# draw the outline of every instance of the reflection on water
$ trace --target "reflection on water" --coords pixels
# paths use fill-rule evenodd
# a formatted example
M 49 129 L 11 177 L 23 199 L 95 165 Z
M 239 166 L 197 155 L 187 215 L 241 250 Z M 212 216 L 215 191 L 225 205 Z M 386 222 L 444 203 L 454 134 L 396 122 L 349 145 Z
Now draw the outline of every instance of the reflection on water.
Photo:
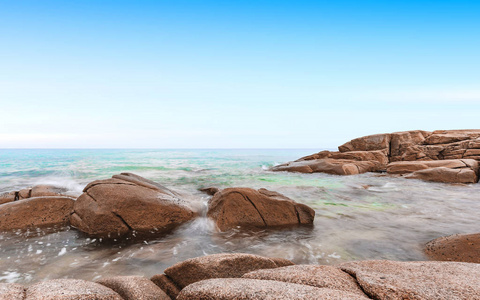
M 79 278 L 91 280 L 113 275 L 142 275 L 149 276 L 160 273 L 168 266 L 191 257 L 222 252 L 242 252 L 290 259 L 297 263 L 315 264 L 334 264 L 345 261 L 365 259 L 423 260 L 422 246 L 430 239 L 450 234 L 479 232 L 480 202 L 480 184 L 468 185 L 452 185 L 426 182 L 368 174 L 344 177 L 322 174 L 273 173 L 266 170 L 268 166 L 315 152 L 311 150 L 89 150 L 22 150 L 12 151 L 0 150 L 0 192 L 16 189 L 40 183 L 57 183 L 78 194 L 85 184 L 95 179 L 107 178 L 122 171 L 134 172 L 172 188 L 192 193 L 205 205 L 209 197 L 197 191 L 199 187 L 214 186 L 222 188 L 236 186 L 272 189 L 315 208 L 316 216 L 313 228 L 300 227 L 287 230 L 272 230 L 244 231 L 237 229 L 222 233 L 217 231 L 211 221 L 202 216 L 167 235 L 147 240 L 135 240 L 107 241 L 89 238 L 70 227 L 60 231 L 47 229 L 21 232 L 0 233 L 0 282 L 32 283 L 41 280 L 57 278 Z

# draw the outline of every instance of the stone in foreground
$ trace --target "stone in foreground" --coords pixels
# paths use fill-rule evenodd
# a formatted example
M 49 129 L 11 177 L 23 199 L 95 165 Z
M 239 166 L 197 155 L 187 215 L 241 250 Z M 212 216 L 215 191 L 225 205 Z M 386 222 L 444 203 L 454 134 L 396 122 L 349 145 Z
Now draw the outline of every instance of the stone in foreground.
M 131 173 L 124 173 L 114 176 L 110 179 L 94 181 L 86 186 L 83 194 L 75 201 L 74 212 L 71 217 L 71 222 L 74 227 L 90 235 L 108 237 L 122 235 L 133 232 L 144 233 L 164 233 L 194 218 L 196 214 L 187 205 L 186 199 L 187 197 L 164 187 L 157 183 Z
M 26 229 L 48 227 L 56 226 L 60 227 L 69 225 L 69 218 L 71 213 L 73 212 L 74 200 L 67 197 L 36 197 L 12 202 L 0 205 L 0 230 Z
M 465 300 L 480 299 L 480 264 L 453 262 L 406 262 L 384 261 L 360 261 L 341 264 L 339 267 L 346 272 L 354 276 L 359 284 L 367 295 L 375 299 L 383 300 L 390 299 L 424 299 L 447 300 Z
M 150 280 L 165 292 L 172 299 L 176 299 L 179 293 L 180 293 L 180 289 L 177 286 L 169 277 L 164 274 L 157 274 L 159 275 L 154 275 Z
M 358 294 L 366 298 L 366 296 L 356 281 L 353 277 L 334 266 L 316 265 L 297 265 L 273 269 L 259 270 L 247 273 L 242 278 L 279 281 L 307 285 L 319 288 L 328 288 Z
M 99 284 L 82 280 L 72 279 L 57 279 L 43 282 L 34 285 L 28 288 L 26 294 L 26 300 L 123 300 L 121 296 L 109 288 Z
M 170 297 L 161 289 L 151 281 L 145 277 L 139 276 L 119 276 L 115 277 L 112 277 L 99 280 L 96 282 L 111 289 L 117 293 L 125 300 L 170 300 Z
M 343 291 L 324 288 L 318 288 L 306 285 L 268 280 L 228 278 L 229 279 L 213 279 L 201 281 L 193 284 L 183 289 L 179 295 L 178 300 L 196 300 L 200 299 L 217 300 L 298 300 L 317 300 L 321 299 L 338 300 L 360 300 L 369 298 L 353 293 Z
M 475 234 L 462 234 L 442 237 L 429 242 L 426 246 L 425 252 L 432 260 L 467 262 L 480 264 L 480 232 Z
M 309 225 L 313 224 L 315 214 L 314 210 L 304 204 L 298 203 L 283 195 L 275 192 L 264 189 L 255 190 L 248 188 L 227 188 L 215 194 L 210 200 L 207 216 L 214 220 L 219 229 L 223 231 L 240 226 L 258 228 L 286 226 L 301 225 Z
M 193 258 L 176 264 L 164 270 L 164 272 L 178 287 L 183 288 L 195 282 L 207 279 L 216 278 L 238 278 L 249 272 L 260 269 L 270 269 L 279 267 L 274 261 L 265 257 L 249 254 L 236 253 L 234 254 L 216 254 L 200 257 Z
M 25 288 L 22 286 L 18 284 L 12 283 L 0 283 L 0 300 L 23 300 L 25 296 Z

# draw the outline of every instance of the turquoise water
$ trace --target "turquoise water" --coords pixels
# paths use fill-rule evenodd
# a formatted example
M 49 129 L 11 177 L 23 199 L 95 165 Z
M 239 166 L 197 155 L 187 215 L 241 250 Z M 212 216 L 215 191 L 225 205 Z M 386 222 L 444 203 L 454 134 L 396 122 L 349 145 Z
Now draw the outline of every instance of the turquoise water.
M 38 231 L 0 233 L 0 282 L 30 283 L 49 278 L 81 278 L 90 280 L 112 275 L 142 275 L 149 276 L 163 272 L 164 268 L 191 257 L 222 252 L 242 252 L 287 258 L 297 263 L 314 264 L 334 264 L 350 260 L 369 259 L 424 260 L 423 245 L 431 239 L 450 234 L 478 232 L 480 215 L 480 185 L 451 185 L 388 177 L 377 174 L 364 174 L 356 176 L 338 176 L 323 174 L 276 173 L 268 171 L 268 167 L 316 152 L 308 150 L 0 150 L 0 192 L 16 190 L 37 184 L 47 183 L 66 187 L 73 195 L 78 195 L 86 184 L 92 180 L 108 178 L 121 172 L 132 172 L 158 182 L 170 188 L 193 194 L 198 208 L 205 211 L 209 196 L 199 192 L 198 188 L 212 186 L 221 188 L 239 186 L 274 190 L 315 209 L 316 217 L 313 229 L 300 228 L 278 231 L 274 230 L 218 232 L 208 219 L 201 217 L 167 235 L 148 240 L 107 242 L 89 238 L 71 228 L 58 232 Z

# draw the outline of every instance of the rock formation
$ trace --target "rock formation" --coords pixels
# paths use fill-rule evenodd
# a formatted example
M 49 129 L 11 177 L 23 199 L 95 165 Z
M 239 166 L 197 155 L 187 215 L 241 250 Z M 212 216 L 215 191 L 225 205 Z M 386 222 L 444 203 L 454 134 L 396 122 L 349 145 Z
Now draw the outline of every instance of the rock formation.
M 37 185 L 30 188 L 25 188 L 18 191 L 13 191 L 1 194 L 0 195 L 0 205 L 6 203 L 30 198 L 34 197 L 55 196 L 61 196 L 65 197 L 76 198 L 75 196 L 71 195 L 67 189 L 62 187 L 58 187 L 53 185 Z
M 262 228 L 267 227 L 301 225 L 311 225 L 314 219 L 315 211 L 304 204 L 298 203 L 279 193 L 263 189 L 256 190 L 248 188 L 228 188 L 214 194 L 210 200 L 207 216 L 214 220 L 220 230 L 224 231 L 238 226 Z
M 450 261 L 467 262 L 480 264 L 480 233 L 474 234 L 461 234 L 438 238 L 426 244 L 425 253 L 432 259 L 442 261 Z
M 286 171 L 306 173 L 320 172 L 338 175 L 350 175 L 368 172 L 384 172 L 398 174 L 397 169 L 412 170 L 412 174 L 404 177 L 441 182 L 473 183 L 478 181 L 478 161 L 480 161 L 480 130 L 440 130 L 432 132 L 415 130 L 385 134 L 377 134 L 354 139 L 338 147 L 338 152 L 324 151 L 298 159 L 298 160 L 273 167 L 271 171 Z M 434 162 L 447 160 L 449 161 L 444 163 Z
M 75 202 L 74 211 L 71 217 L 71 225 L 90 235 L 97 236 L 114 236 L 123 235 L 134 231 L 140 233 L 164 233 L 194 218 L 197 214 L 188 207 L 186 199 L 189 197 L 164 187 L 159 184 L 128 172 L 113 176 L 111 179 L 93 181 L 85 187 L 84 192 Z

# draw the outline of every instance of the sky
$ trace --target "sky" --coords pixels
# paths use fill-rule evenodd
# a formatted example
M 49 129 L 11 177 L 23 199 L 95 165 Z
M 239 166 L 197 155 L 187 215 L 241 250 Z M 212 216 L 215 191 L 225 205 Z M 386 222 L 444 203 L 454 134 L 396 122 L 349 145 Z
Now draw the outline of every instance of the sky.
M 480 1 L 374 1 L 366 0 L 341 1 L 208 1 L 142 1 L 7 1 L 0 1 L 0 148 L 333 148 L 353 138 L 370 134 L 418 129 L 428 130 L 480 128 Z

